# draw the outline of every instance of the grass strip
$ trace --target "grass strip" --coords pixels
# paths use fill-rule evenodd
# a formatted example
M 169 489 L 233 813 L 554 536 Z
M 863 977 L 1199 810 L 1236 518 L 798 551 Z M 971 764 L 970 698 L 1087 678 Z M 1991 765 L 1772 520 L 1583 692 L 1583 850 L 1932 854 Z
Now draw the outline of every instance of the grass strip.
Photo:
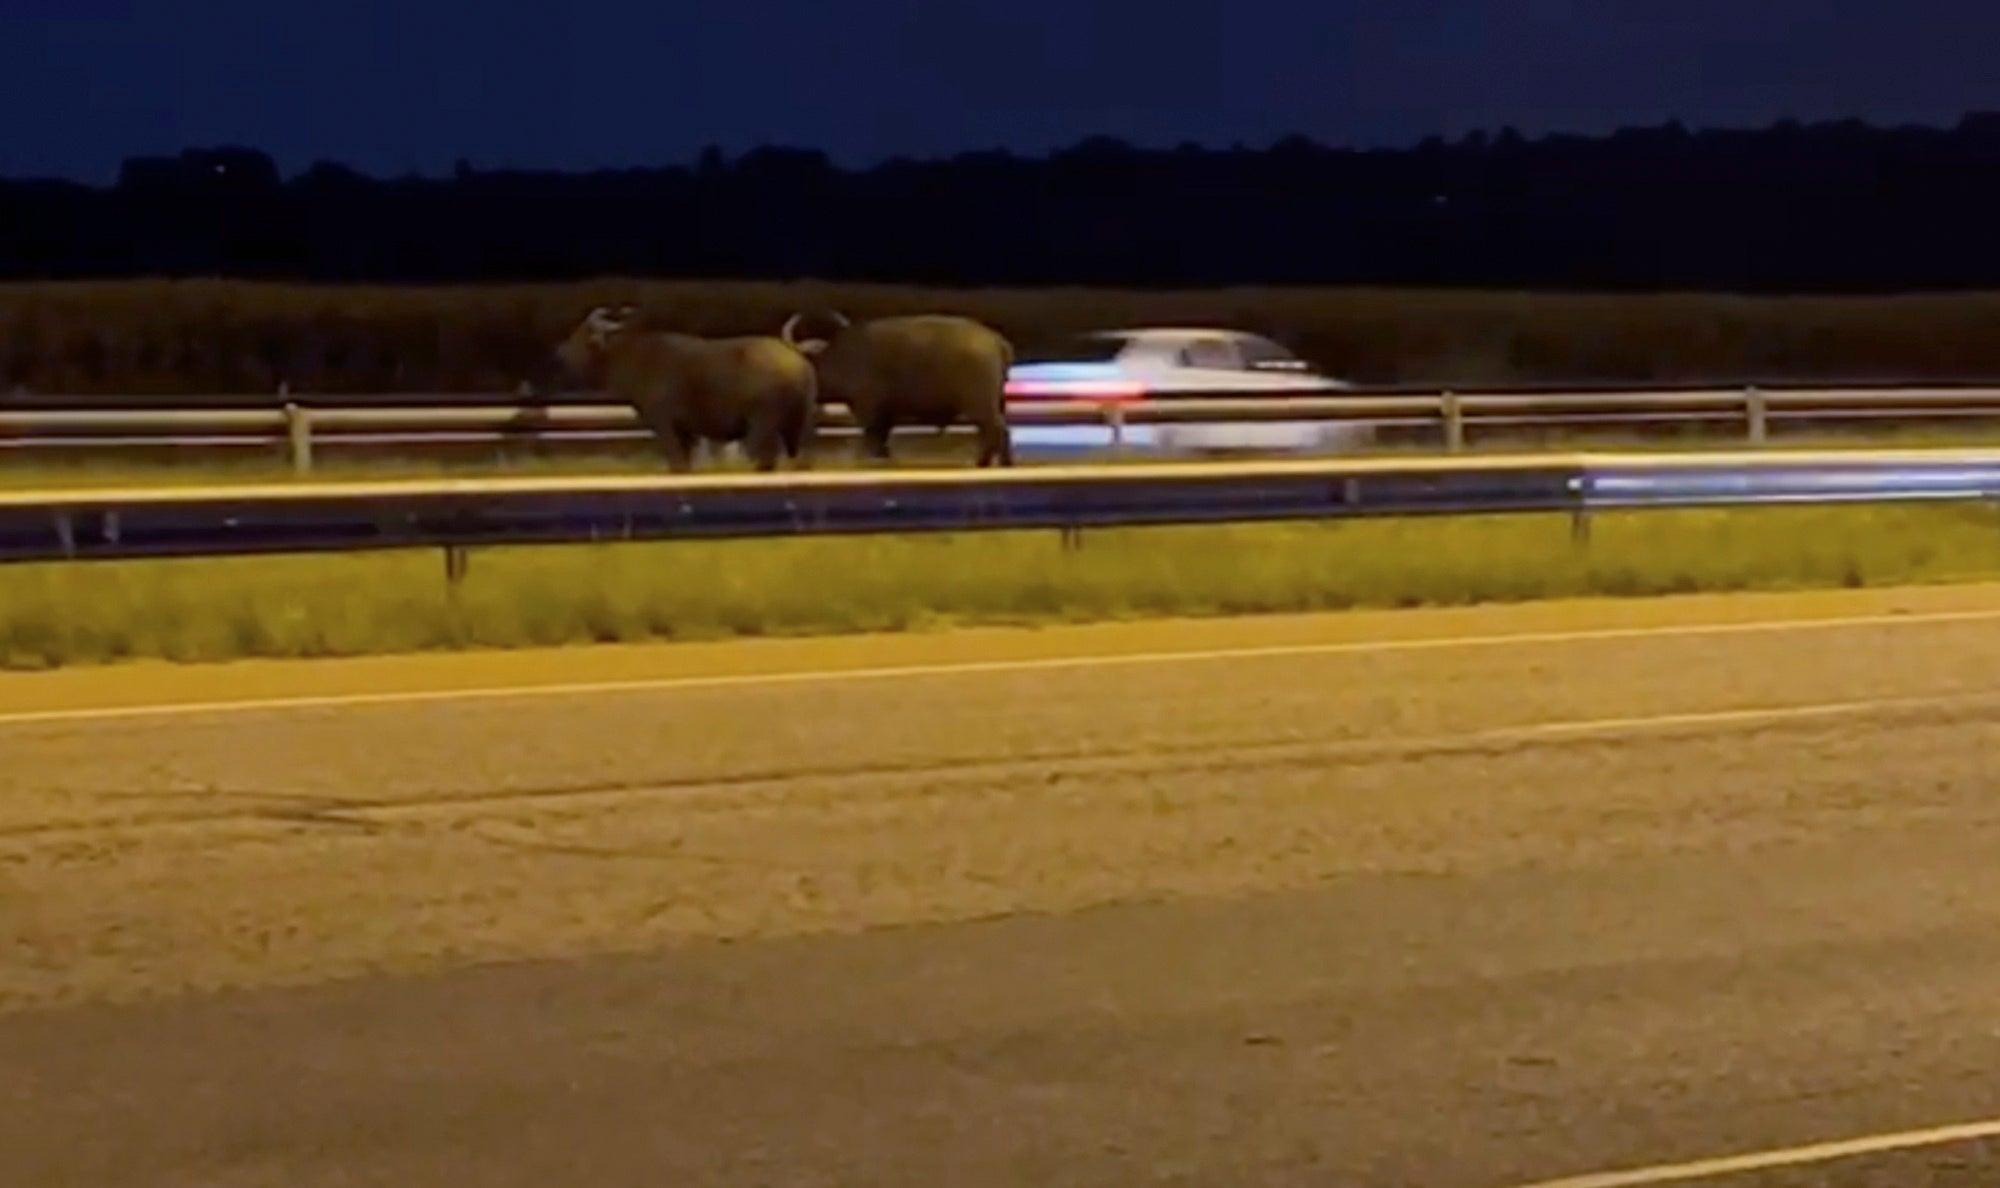
M 1976 580 L 2000 576 L 2000 511 L 1972 504 L 1633 512 L 1597 516 L 1587 545 L 1573 541 L 1567 517 L 1551 515 L 1087 531 L 1081 549 L 1064 552 L 1054 531 L 499 548 L 475 551 L 464 583 L 450 587 L 438 551 L 0 566 L 0 667 L 33 669 L 143 657 L 198 661 L 629 641 L 911 630 L 960 624 L 1031 623 L 1520 601 L 1554 597 L 1878 586 Z

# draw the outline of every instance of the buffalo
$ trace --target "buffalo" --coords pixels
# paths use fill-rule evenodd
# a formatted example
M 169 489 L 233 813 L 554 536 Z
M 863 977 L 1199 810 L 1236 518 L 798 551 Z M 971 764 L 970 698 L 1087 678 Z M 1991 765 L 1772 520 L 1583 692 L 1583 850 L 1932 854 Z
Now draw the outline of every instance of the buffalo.
M 884 317 L 855 323 L 836 311 L 830 316 L 839 326 L 829 338 L 800 340 L 796 334 L 805 315 L 795 313 L 782 327 L 780 338 L 812 357 L 818 373 L 821 400 L 846 404 L 861 429 L 863 448 L 873 459 L 889 460 L 889 437 L 898 423 L 932 426 L 942 431 L 958 420 L 969 422 L 979 433 L 978 466 L 1013 465 L 1012 439 L 1005 417 L 1005 383 L 1015 356 L 1013 346 L 998 332 L 973 319 L 942 315 Z
M 602 386 L 610 397 L 632 405 L 676 472 L 690 471 L 695 447 L 705 441 L 717 446 L 739 441 L 758 471 L 775 471 L 782 454 L 798 466 L 808 465 L 818 417 L 818 379 L 815 366 L 802 351 L 776 336 L 748 336 L 714 339 L 633 327 L 638 310 L 625 306 L 594 308 L 556 350 L 567 369 Z

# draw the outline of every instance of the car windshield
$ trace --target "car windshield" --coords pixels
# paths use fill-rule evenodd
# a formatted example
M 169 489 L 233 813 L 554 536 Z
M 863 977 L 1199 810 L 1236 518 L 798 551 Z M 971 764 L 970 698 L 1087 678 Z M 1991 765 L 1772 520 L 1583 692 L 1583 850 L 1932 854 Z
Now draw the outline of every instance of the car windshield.
M 1022 352 L 1016 360 L 1023 363 L 1096 363 L 1113 361 L 1128 345 L 1123 337 L 1115 335 L 1091 334 L 1078 334 L 1056 339 Z
M 1253 335 L 1244 335 L 1239 338 L 1238 346 L 1246 366 L 1252 369 L 1298 370 L 1304 367 L 1303 361 L 1282 346 L 1268 339 Z

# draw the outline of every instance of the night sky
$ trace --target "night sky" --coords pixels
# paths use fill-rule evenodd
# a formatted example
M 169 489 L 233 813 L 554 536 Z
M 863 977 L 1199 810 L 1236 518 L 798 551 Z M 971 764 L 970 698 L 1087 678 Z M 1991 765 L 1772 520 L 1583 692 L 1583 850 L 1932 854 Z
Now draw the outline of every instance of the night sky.
M 110 180 L 124 156 L 227 143 L 265 148 L 288 173 L 328 158 L 374 173 L 447 172 L 460 157 L 475 165 L 573 168 L 686 162 L 708 142 L 734 152 L 772 142 L 825 149 L 843 164 L 1001 146 L 1034 153 L 1099 132 L 1147 145 L 1265 143 L 1294 130 L 1339 145 L 1398 145 L 1482 127 L 1589 132 L 1680 117 L 1692 125 L 1760 125 L 1785 116 L 1947 123 L 1967 109 L 2000 108 L 2000 4 L 1982 0 L 1111 0 L 568 0 L 7 0 L 0 50 L 0 174 Z

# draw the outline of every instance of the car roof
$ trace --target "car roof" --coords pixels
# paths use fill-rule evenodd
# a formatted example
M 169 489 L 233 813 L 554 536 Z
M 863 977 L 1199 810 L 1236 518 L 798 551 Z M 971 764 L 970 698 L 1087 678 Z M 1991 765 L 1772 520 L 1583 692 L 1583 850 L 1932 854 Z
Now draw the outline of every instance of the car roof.
M 1263 339 L 1264 335 L 1233 328 L 1187 326 L 1147 326 L 1089 332 L 1090 337 L 1110 337 L 1154 341 L 1165 339 L 1193 337 L 1218 337 L 1236 339 L 1252 338 Z
M 1193 341 L 1204 339 L 1218 339 L 1239 345 L 1254 343 L 1262 348 L 1282 352 L 1285 356 L 1296 359 L 1296 354 L 1283 344 L 1264 335 L 1232 328 L 1184 326 L 1144 326 L 1092 332 L 1084 337 L 1124 343 L 1121 353 L 1133 351 L 1156 357 L 1180 351 Z

